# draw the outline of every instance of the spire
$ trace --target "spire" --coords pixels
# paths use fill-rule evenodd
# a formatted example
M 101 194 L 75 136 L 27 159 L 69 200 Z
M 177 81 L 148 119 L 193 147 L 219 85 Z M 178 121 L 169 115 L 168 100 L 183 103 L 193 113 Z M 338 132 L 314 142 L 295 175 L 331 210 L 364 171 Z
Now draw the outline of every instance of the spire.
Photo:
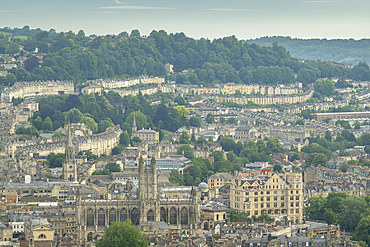
M 72 139 L 71 129 L 70 122 L 67 126 L 67 137 L 65 149 L 65 161 L 72 161 L 74 158 L 73 146 Z
M 136 117 L 134 112 L 133 114 L 133 118 L 132 133 L 133 133 L 137 131 L 136 121 Z

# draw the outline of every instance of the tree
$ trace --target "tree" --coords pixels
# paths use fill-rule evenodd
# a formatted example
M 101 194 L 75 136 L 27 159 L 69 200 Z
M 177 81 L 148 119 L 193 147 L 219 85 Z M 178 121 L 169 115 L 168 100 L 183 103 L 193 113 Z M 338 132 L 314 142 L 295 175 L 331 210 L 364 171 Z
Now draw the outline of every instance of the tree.
M 42 118 L 39 116 L 37 116 L 37 118 L 32 120 L 32 122 L 33 126 L 39 130 L 43 129 L 42 128 Z
M 175 97 L 174 102 L 178 104 L 179 105 L 185 105 L 186 103 L 184 99 L 181 95 L 179 95 Z
M 332 224 L 336 223 L 337 219 L 337 216 L 333 210 L 329 208 L 330 209 L 326 209 L 324 214 L 323 217 L 323 219 L 327 222 L 325 223 Z
M 299 125 L 304 125 L 304 120 L 302 119 L 298 119 L 297 121 L 296 119 L 296 124 Z
M 36 47 L 36 42 L 33 38 L 29 38 L 25 40 L 24 40 L 23 44 L 24 48 L 24 50 L 31 52 L 35 51 Z
M 283 171 L 283 169 L 281 165 L 280 164 L 276 164 L 275 166 L 274 164 L 273 171 L 277 171 L 278 173 L 282 173 Z
M 343 199 L 340 204 L 342 209 L 339 215 L 339 223 L 341 227 L 345 229 L 350 231 L 354 231 L 356 228 L 362 217 L 361 216 L 363 212 L 366 212 L 367 204 L 364 198 L 354 197 L 355 196 L 351 196 Z
M 50 153 L 47 158 L 47 159 L 49 163 L 49 167 L 52 168 L 58 167 L 62 167 L 62 165 L 64 161 L 64 154 L 62 153 L 54 154 L 56 153 Z
M 31 56 L 31 57 L 24 61 L 24 67 L 27 71 L 31 71 L 33 69 L 38 67 L 39 65 L 39 59 L 35 56 Z
M 135 30 L 137 29 L 133 30 L 132 30 L 130 35 L 131 37 L 135 37 L 140 38 L 141 35 L 140 34 L 139 30 Z
M 296 160 L 300 160 L 300 156 L 296 153 L 294 153 L 289 160 L 292 162 Z
M 119 143 L 124 146 L 126 147 L 127 146 L 130 144 L 130 138 L 128 134 L 126 133 L 128 132 L 122 132 L 120 136 Z
M 221 146 L 222 146 L 222 149 L 227 152 L 233 150 L 234 150 L 235 143 L 233 139 L 234 138 L 222 137 L 221 137 L 219 141 Z
M 201 127 L 202 120 L 201 117 L 197 115 L 198 116 L 194 116 L 190 117 L 189 122 L 191 126 L 196 127 Z
M 325 134 L 325 139 L 328 141 L 332 141 L 332 135 L 330 131 L 326 131 Z
M 72 123 L 76 123 L 80 122 L 82 117 L 83 117 L 83 115 L 77 108 L 74 108 L 70 109 L 67 113 L 66 111 L 66 115 L 67 121 L 68 121 Z
M 370 154 L 370 145 L 366 145 L 364 149 L 365 153 Z
M 187 158 L 192 160 L 194 157 L 194 148 L 193 148 L 189 145 L 184 145 L 180 147 L 179 147 L 177 151 L 177 154 L 183 155 L 182 154 Z
M 70 95 L 66 98 L 64 106 L 65 106 L 64 109 L 66 111 L 68 111 L 73 108 L 77 108 L 77 109 L 81 107 L 82 105 L 82 103 L 79 97 L 76 95 L 70 94 L 72 95 Z
M 347 88 L 349 84 L 345 80 L 341 79 L 339 79 L 335 84 L 335 88 L 339 89 L 340 88 Z
M 353 239 L 359 241 L 365 241 L 369 246 L 370 242 L 370 214 L 369 216 L 362 218 L 356 228 L 355 233 L 353 236 Z
M 334 95 L 335 93 L 334 83 L 330 80 L 326 80 L 320 79 L 316 81 L 314 85 L 314 91 L 319 93 L 323 96 L 325 97 Z
M 86 125 L 86 127 L 88 127 L 94 134 L 98 132 L 98 125 L 94 120 L 93 118 L 85 116 L 83 116 L 80 121 Z
M 305 211 L 310 219 L 315 219 L 319 220 L 323 219 L 323 215 L 325 212 L 325 207 L 326 199 L 321 196 L 313 196 L 308 200 L 309 206 L 305 208 Z
M 348 163 L 344 162 L 346 163 L 342 163 L 339 167 L 339 170 L 343 172 L 347 172 L 347 171 L 349 167 Z
M 113 163 L 108 163 L 105 167 L 105 169 L 109 170 L 111 172 L 121 172 L 121 170 L 120 166 L 116 163 L 112 162 Z
M 103 238 L 97 242 L 97 247 L 147 247 L 149 244 L 149 242 L 146 235 L 140 232 L 139 228 L 134 225 L 128 220 L 124 221 L 125 222 L 119 221 L 114 222 L 105 229 L 105 234 Z
M 363 133 L 358 139 L 359 144 L 362 145 L 370 145 L 370 133 Z
M 53 123 L 50 117 L 49 116 L 45 118 L 42 124 L 42 129 L 46 131 L 53 131 Z
M 134 115 L 135 117 L 136 125 L 138 130 L 144 129 L 150 126 L 147 120 L 147 116 L 141 112 L 137 111 L 134 112 L 131 112 L 127 117 L 126 122 L 131 126 L 133 125 Z
M 112 151 L 112 155 L 117 155 L 122 153 L 123 149 L 121 146 L 117 146 L 113 148 Z
M 233 117 L 229 118 L 226 120 L 227 125 L 228 124 L 236 124 L 237 120 Z
M 214 115 L 211 113 L 209 113 L 206 117 L 205 122 L 209 124 L 215 123 L 214 122 Z
M 352 132 L 348 130 L 343 130 L 341 134 L 348 142 L 357 142 L 356 138 Z
M 190 138 L 189 134 L 185 131 L 183 131 L 180 136 L 179 139 L 180 144 L 190 144 Z
M 322 153 L 312 153 L 308 155 L 307 156 L 305 162 L 307 165 L 311 165 L 318 166 L 318 165 L 327 166 L 328 160 L 328 158 Z
M 183 176 L 176 170 L 172 170 L 170 174 L 169 181 L 175 184 L 181 185 L 185 185 Z
M 99 122 L 98 128 L 98 132 L 100 133 L 103 132 L 109 127 L 114 125 L 111 119 L 109 118 L 102 120 Z

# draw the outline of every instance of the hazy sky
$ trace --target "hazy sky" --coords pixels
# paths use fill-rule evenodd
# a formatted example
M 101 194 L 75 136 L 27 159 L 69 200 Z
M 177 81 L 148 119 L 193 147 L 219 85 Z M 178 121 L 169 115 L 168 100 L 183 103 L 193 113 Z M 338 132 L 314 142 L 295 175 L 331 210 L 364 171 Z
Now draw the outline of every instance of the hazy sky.
M 370 0 L 87 0 L 86 0 L 0 0 L 0 27 L 22 27 L 27 24 L 32 28 L 38 27 L 48 30 L 53 28 L 59 31 L 77 31 L 82 29 L 88 34 L 116 34 L 138 28 L 142 34 L 148 34 L 153 30 L 164 30 L 170 33 L 183 32 L 189 36 L 197 38 L 202 37 L 211 38 L 235 35 L 240 39 L 246 39 L 267 36 L 277 35 L 307 38 L 370 38 Z

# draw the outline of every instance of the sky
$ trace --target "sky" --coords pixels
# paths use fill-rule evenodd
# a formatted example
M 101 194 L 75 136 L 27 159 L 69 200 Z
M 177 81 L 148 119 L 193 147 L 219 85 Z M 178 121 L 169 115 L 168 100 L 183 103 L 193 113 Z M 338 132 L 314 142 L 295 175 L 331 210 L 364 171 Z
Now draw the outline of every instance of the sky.
M 195 38 L 206 38 L 211 39 L 234 35 L 240 39 L 251 39 L 266 36 L 288 36 L 300 38 L 351 38 L 355 39 L 370 38 L 370 0 L 61 0 L 0 0 L 0 27 L 22 27 L 27 25 L 31 28 L 40 28 L 46 30 L 54 29 L 58 31 L 75 31 L 84 30 L 86 34 L 117 34 L 123 31 L 139 30 L 143 35 L 148 35 L 153 30 L 164 30 L 169 33 L 183 32 L 188 36 Z

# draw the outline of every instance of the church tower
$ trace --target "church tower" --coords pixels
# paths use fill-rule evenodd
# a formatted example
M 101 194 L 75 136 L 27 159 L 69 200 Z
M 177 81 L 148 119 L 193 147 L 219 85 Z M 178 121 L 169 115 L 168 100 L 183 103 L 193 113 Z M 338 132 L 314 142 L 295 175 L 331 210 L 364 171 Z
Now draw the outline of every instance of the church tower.
M 71 128 L 70 124 L 68 124 L 67 129 L 67 138 L 65 150 L 65 159 L 63 165 L 63 176 L 64 180 L 72 182 L 77 182 L 77 168 L 75 160 L 75 154 L 73 145 L 72 140 Z

